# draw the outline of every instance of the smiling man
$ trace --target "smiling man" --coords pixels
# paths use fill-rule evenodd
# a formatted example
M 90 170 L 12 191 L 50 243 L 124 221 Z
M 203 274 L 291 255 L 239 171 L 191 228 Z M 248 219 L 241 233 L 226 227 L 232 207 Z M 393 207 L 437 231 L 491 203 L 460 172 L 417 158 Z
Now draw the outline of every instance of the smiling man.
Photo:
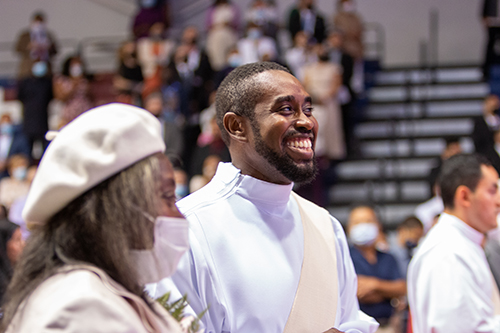
M 268 62 L 244 65 L 232 71 L 219 87 L 216 100 L 217 121 L 233 162 L 219 164 L 216 174 L 209 184 L 179 202 L 178 207 L 190 222 L 190 253 L 182 259 L 178 273 L 171 279 L 150 287 L 149 292 L 159 296 L 171 290 L 174 298 L 186 293 L 193 312 L 199 313 L 209 307 L 202 320 L 207 332 L 233 332 L 244 333 L 267 332 L 374 332 L 378 326 L 376 322 L 359 311 L 356 295 L 356 276 L 349 254 L 346 239 L 340 223 L 325 210 L 298 196 L 292 190 L 294 182 L 306 182 L 312 180 L 316 172 L 314 148 L 318 126 L 313 114 L 311 98 L 296 78 L 280 65 Z
M 500 211 L 500 194 L 498 190 L 499 175 L 488 160 L 479 155 L 454 155 L 444 162 L 438 180 L 445 209 L 437 223 L 429 232 L 419 247 L 410 264 L 408 274 L 408 295 L 414 333 L 441 333 L 500 332 L 500 297 L 483 249 L 485 233 L 497 227 L 497 217 Z

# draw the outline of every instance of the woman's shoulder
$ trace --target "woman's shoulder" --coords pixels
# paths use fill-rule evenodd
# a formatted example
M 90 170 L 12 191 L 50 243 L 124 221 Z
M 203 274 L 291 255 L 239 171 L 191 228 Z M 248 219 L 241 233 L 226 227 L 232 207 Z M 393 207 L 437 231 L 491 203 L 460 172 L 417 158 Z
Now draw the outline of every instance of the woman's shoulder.
M 86 331 L 99 332 L 105 332 L 126 331 L 135 328 L 137 332 L 145 332 L 143 325 L 134 310 L 124 298 L 113 292 L 95 272 L 86 269 L 80 268 L 60 272 L 52 276 L 37 287 L 34 291 L 20 307 L 17 314 L 10 326 L 8 332 L 27 332 L 42 331 L 48 327 L 61 329 L 67 332 L 82 332 Z

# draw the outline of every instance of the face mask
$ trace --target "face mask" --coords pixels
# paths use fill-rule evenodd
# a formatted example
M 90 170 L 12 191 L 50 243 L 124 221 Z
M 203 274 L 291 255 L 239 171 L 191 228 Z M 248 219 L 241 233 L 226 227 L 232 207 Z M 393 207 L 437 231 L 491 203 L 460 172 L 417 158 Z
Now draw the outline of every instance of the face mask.
M 372 245 L 374 243 L 378 236 L 379 229 L 377 224 L 373 223 L 361 223 L 352 227 L 349 234 L 350 238 L 353 244 L 360 246 Z
M 144 8 L 151 8 L 155 6 L 157 1 L 158 0 L 141 0 L 141 6 Z
M 355 10 L 355 6 L 353 2 L 344 2 L 343 5 L 343 11 L 346 12 L 354 12 Z
M 45 31 L 45 24 L 42 22 L 41 22 L 38 21 L 31 24 L 31 29 L 30 27 L 31 32 L 36 33 L 40 33 Z
M 242 62 L 241 58 L 238 54 L 234 54 L 228 57 L 228 62 L 229 66 L 236 68 L 236 67 L 240 66 Z
M 251 39 L 258 39 L 260 38 L 262 34 L 260 30 L 261 29 L 257 29 L 253 28 L 248 30 L 248 37 Z
M 12 176 L 17 180 L 24 180 L 26 177 L 27 172 L 27 168 L 25 167 L 18 167 L 14 169 L 13 172 Z
M 46 75 L 47 71 L 47 63 L 43 62 L 44 61 L 40 61 L 35 63 L 34 63 L 32 67 L 32 72 L 35 77 L 42 77 Z
M 3 135 L 12 135 L 14 130 L 14 128 L 12 124 L 9 123 L 5 123 L 0 125 L 0 133 Z
M 80 65 L 72 65 L 69 70 L 70 76 L 73 77 L 78 77 L 82 75 L 83 71 L 82 66 Z
M 154 244 L 152 249 L 144 250 L 131 250 L 131 254 L 136 266 L 139 282 L 141 284 L 145 284 L 157 282 L 173 274 L 181 257 L 189 248 L 189 238 L 188 234 L 189 228 L 189 223 L 185 218 L 181 218 L 162 216 L 158 216 L 155 221 L 154 232 Z
M 179 199 L 184 197 L 188 194 L 189 190 L 187 185 L 183 184 L 178 184 L 180 185 L 176 185 L 175 192 L 176 197 Z

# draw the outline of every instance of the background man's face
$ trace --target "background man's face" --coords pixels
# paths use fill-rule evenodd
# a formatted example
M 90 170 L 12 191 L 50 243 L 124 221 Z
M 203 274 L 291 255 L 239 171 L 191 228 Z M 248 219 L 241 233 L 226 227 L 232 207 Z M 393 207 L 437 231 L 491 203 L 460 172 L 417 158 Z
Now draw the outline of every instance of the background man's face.
M 482 175 L 474 192 L 471 193 L 470 211 L 469 220 L 469 225 L 479 231 L 484 233 L 497 227 L 497 216 L 500 211 L 500 198 L 498 190 L 498 174 L 492 166 L 481 165 Z
M 257 80 L 261 84 L 266 84 L 266 92 L 256 106 L 254 119 L 251 121 L 252 131 L 254 135 L 254 147 L 257 154 L 264 158 L 266 163 L 261 166 L 263 175 L 281 174 L 279 179 L 269 179 L 276 183 L 305 182 L 312 180 L 317 170 L 314 152 L 314 145 L 317 134 L 318 124 L 312 113 L 311 101 L 309 96 L 297 79 L 284 71 L 273 70 L 259 74 Z

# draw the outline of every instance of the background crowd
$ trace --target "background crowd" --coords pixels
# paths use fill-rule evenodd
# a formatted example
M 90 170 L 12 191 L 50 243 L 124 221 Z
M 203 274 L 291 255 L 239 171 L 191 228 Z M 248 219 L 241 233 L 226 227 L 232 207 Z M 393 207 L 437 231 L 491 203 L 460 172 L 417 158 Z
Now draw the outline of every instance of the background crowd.
M 335 164 L 360 152 L 352 130 L 362 114 L 363 74 L 363 22 L 353 0 L 338 0 L 335 13 L 321 13 L 314 7 L 314 0 L 297 0 L 285 19 L 279 18 L 273 1 L 253 0 L 248 8 L 240 8 L 229 0 L 215 0 L 206 13 L 205 30 L 192 26 L 185 27 L 179 37 L 171 34 L 171 14 L 167 0 L 140 0 L 138 13 L 132 19 L 130 38 L 122 42 L 117 53 L 117 63 L 112 82 L 115 101 L 143 107 L 160 120 L 167 154 L 174 166 L 177 198 L 181 198 L 207 184 L 213 176 L 218 163 L 231 159 L 215 120 L 215 94 L 220 83 L 229 72 L 240 65 L 260 61 L 274 61 L 287 67 L 301 82 L 313 99 L 315 116 L 320 124 L 316 149 L 320 170 L 316 180 L 306 186 L 295 188 L 300 194 L 321 205 L 327 205 L 327 190 L 335 180 Z M 18 71 L 17 97 L 23 105 L 23 124 L 14 124 L 8 113 L 0 117 L 0 202 L 3 208 L 0 223 L 1 256 L 0 292 L 9 280 L 18 255 L 28 234 L 20 215 L 39 159 L 49 143 L 45 135 L 49 129 L 60 129 L 84 112 L 97 105 L 91 89 L 93 75 L 87 71 L 84 58 L 78 52 L 69 56 L 60 68 L 54 68 L 53 59 L 58 51 L 58 41 L 48 27 L 48 19 L 42 11 L 33 14 L 29 27 L 19 34 L 15 50 L 21 59 Z M 418 241 L 430 228 L 443 209 L 435 183 L 442 161 L 460 152 L 459 137 L 447 141 L 446 148 L 429 177 L 429 184 L 435 197 L 414 212 L 418 217 L 410 216 L 388 235 L 374 208 L 364 205 L 353 207 L 347 225 L 347 233 L 351 242 L 351 254 L 358 277 L 358 297 L 362 310 L 377 320 L 389 332 L 406 332 L 407 323 L 406 286 L 406 270 Z M 497 113 L 500 103 L 498 96 L 490 95 L 484 102 L 484 116 L 476 118 L 473 136 L 476 150 L 489 158 L 496 169 L 500 170 L 500 118 Z M 279 37 L 279 21 L 286 21 L 289 43 L 282 43 Z M 60 101 L 58 114 L 49 114 L 49 105 L 54 100 Z M 40 147 L 40 152 L 33 151 L 33 147 Z

